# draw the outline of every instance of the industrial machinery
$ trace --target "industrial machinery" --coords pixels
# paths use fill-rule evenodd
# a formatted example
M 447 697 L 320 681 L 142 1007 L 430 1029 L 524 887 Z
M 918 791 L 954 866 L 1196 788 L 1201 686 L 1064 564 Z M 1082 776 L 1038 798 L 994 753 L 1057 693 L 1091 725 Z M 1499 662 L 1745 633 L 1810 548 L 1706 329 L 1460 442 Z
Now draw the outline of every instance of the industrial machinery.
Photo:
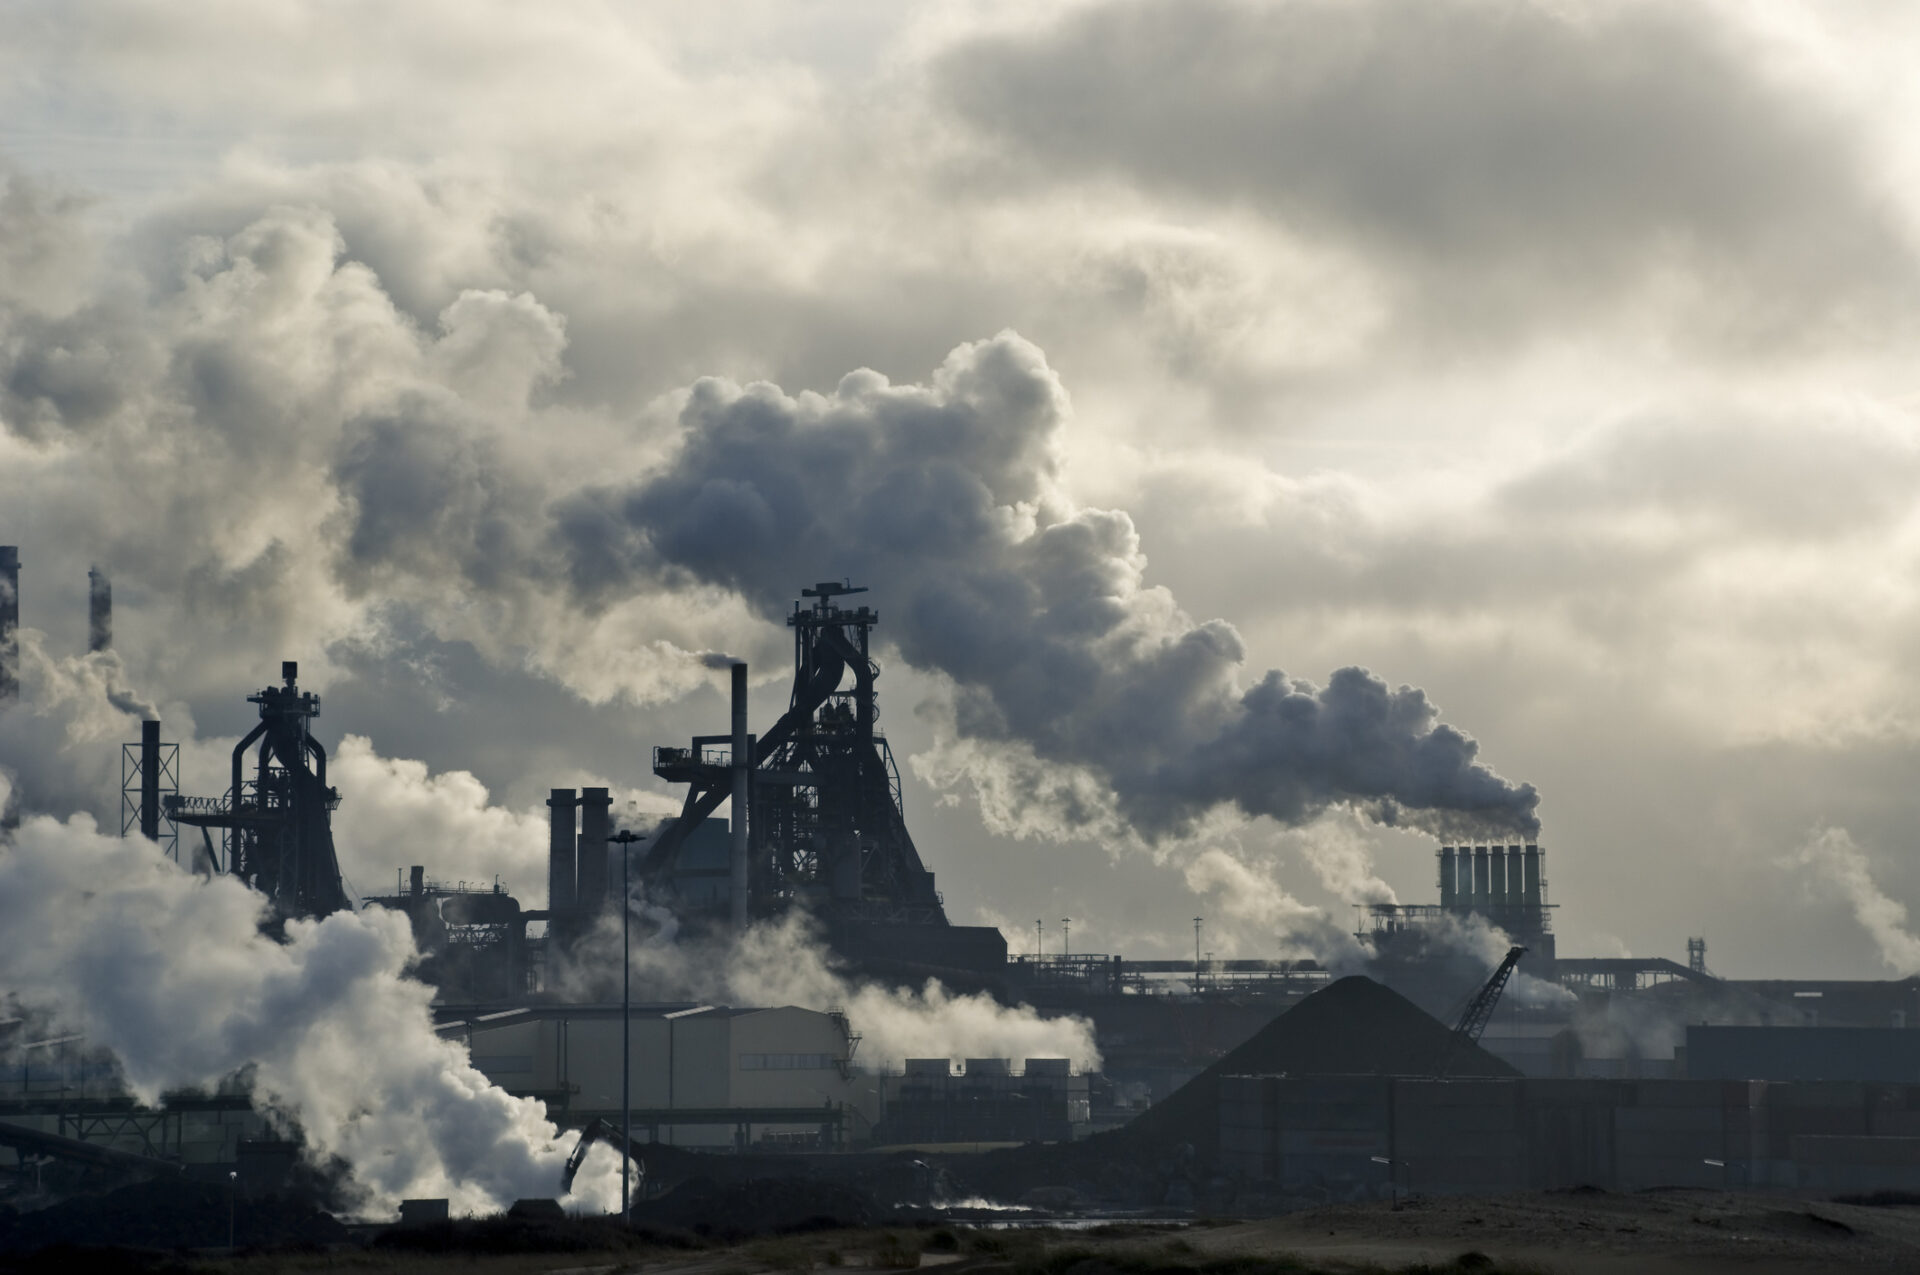
M 259 707 L 261 722 L 240 741 L 232 755 L 232 786 L 223 798 L 169 798 L 163 806 L 173 822 L 201 828 L 215 869 L 231 873 L 270 898 L 277 918 L 322 916 L 348 907 L 331 835 L 330 814 L 338 805 L 340 794 L 326 783 L 327 752 L 311 734 L 309 724 L 320 712 L 320 697 L 297 689 L 297 663 L 282 662 L 283 687 L 267 687 L 247 700 Z M 224 855 L 215 858 L 206 829 L 223 829 Z M 244 778 L 245 754 L 258 744 L 254 778 Z
M 644 1195 L 647 1167 L 623 1132 L 604 1117 L 594 1121 L 583 1130 L 574 1150 L 570 1153 L 563 1170 L 560 1192 L 563 1196 L 569 1192 L 592 1145 L 599 1141 L 606 1141 L 634 1163 L 638 1174 L 638 1188 L 635 1195 Z
M 365 905 L 383 907 L 407 914 L 420 959 L 413 974 L 435 988 L 438 1000 L 474 1003 L 523 1001 L 530 989 L 529 946 L 526 937 L 527 913 L 496 878 L 491 884 L 429 881 L 423 865 L 412 865 L 409 884 L 391 894 L 365 897 Z
M 832 580 L 806 589 L 787 621 L 794 634 L 794 676 L 788 709 L 757 739 L 746 732 L 746 666 L 733 665 L 733 734 L 694 737 L 688 748 L 655 748 L 654 773 L 688 787 L 682 814 L 657 831 L 638 871 L 650 898 L 668 903 L 686 922 L 710 926 L 729 921 L 735 927 L 802 908 L 823 924 L 828 940 L 846 957 L 915 972 L 1005 969 L 1006 940 L 992 927 L 953 927 L 904 821 L 898 769 L 878 726 L 877 667 L 869 652 L 878 614 L 868 606 L 845 607 L 839 599 L 865 589 Z M 701 826 L 731 796 L 732 822 L 725 854 Z
M 789 708 L 766 735 L 750 743 L 747 902 L 749 916 L 769 916 L 803 900 L 825 919 L 945 926 L 943 905 L 904 825 L 897 768 L 885 738 L 877 729 L 876 665 L 870 657 L 870 634 L 879 617 L 870 607 L 842 608 L 835 599 L 866 589 L 825 581 L 801 592 L 814 606 L 796 605 L 787 622 L 794 632 L 795 673 Z M 734 743 L 730 737 L 696 737 L 689 749 L 656 748 L 654 773 L 690 785 L 682 815 L 648 848 L 642 879 L 655 882 L 672 873 L 681 844 L 733 791 L 733 771 L 740 760 L 715 748 Z
M 1463 1046 L 1477 1045 L 1518 962 L 1529 950 L 1521 946 L 1513 946 L 1486 982 L 1470 999 L 1461 1014 L 1434 1068 L 1434 1077 L 1444 1077 L 1453 1056 Z

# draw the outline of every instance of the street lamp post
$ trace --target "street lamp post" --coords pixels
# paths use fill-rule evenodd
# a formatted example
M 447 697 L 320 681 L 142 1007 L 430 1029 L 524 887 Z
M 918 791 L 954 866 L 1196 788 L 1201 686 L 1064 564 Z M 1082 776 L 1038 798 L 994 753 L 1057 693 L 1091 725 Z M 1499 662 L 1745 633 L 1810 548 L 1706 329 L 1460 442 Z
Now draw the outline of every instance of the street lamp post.
M 630 830 L 623 830 L 610 839 L 621 845 L 623 865 L 622 882 L 623 1025 L 622 1074 L 623 1142 L 621 1153 L 622 1197 L 621 1211 L 624 1225 L 631 1227 L 630 1166 L 632 1151 L 631 1137 L 632 1133 L 630 1092 L 631 1074 L 631 1000 L 630 924 L 631 910 L 630 888 L 631 842 L 642 839 Z

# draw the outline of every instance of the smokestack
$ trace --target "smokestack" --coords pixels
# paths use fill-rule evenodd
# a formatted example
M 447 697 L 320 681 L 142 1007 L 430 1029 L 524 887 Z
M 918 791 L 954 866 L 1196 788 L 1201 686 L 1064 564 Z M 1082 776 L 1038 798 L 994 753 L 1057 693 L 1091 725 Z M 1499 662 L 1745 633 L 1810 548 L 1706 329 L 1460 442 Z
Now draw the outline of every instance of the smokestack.
M 19 561 L 17 546 L 0 545 L 0 706 L 18 698 L 18 643 L 17 632 L 19 617 L 18 597 Z
M 550 809 L 550 842 L 548 907 L 550 912 L 557 913 L 573 910 L 576 902 L 575 871 L 576 846 L 575 829 L 576 794 L 574 789 L 551 789 L 548 805 Z
M 1456 900 L 1457 885 L 1455 852 L 1452 846 L 1442 846 L 1439 851 L 1440 876 L 1439 874 L 1441 908 L 1452 908 Z
M 108 650 L 112 644 L 112 606 L 110 581 L 106 573 L 96 565 L 89 568 L 89 652 L 98 652 Z
M 417 898 L 422 897 L 424 893 L 424 865 L 412 865 L 410 869 L 410 893 L 412 897 Z
M 159 842 L 161 749 L 160 722 L 156 720 L 143 720 L 140 753 L 140 834 L 151 841 Z
M 1492 846 L 1489 852 L 1490 868 L 1491 904 L 1494 909 L 1502 909 L 1508 904 L 1508 888 L 1506 855 L 1504 846 Z
M 1487 846 L 1474 847 L 1473 856 L 1473 904 L 1476 910 L 1484 912 L 1489 905 L 1491 891 L 1489 853 Z
M 580 840 L 576 873 L 577 884 L 576 905 L 583 913 L 596 913 L 605 907 L 608 893 L 608 857 L 611 832 L 611 797 L 608 788 L 583 788 L 581 792 Z
M 1542 905 L 1541 852 L 1537 844 L 1528 844 L 1524 850 L 1524 902 L 1529 909 L 1537 909 Z
M 748 739 L 748 665 L 742 661 L 731 665 L 731 695 L 732 717 L 731 760 L 732 765 L 730 883 L 731 921 L 736 932 L 743 932 L 748 924 L 749 899 L 748 809 L 750 804 L 749 784 L 752 759 Z

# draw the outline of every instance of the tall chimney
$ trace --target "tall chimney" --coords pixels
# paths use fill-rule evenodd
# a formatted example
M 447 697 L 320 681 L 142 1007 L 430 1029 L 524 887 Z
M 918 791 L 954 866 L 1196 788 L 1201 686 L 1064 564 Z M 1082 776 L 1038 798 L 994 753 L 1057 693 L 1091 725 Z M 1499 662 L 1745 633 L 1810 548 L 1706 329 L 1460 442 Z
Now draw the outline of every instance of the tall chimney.
M 1451 908 L 1455 905 L 1457 885 L 1455 852 L 1453 846 L 1442 846 L 1439 851 L 1440 877 L 1440 905 L 1444 908 Z
M 583 913 L 596 913 L 605 907 L 608 893 L 608 857 L 611 832 L 611 797 L 608 788 L 582 788 L 580 796 L 581 811 L 579 848 L 576 872 L 577 885 L 576 904 Z
M 1496 910 L 1502 909 L 1508 904 L 1508 885 L 1505 847 L 1496 844 L 1489 850 L 1491 891 L 1490 900 L 1492 908 Z
M 748 739 L 748 665 L 742 661 L 731 664 L 731 697 L 732 719 L 731 760 L 732 775 L 731 804 L 730 900 L 732 924 L 736 932 L 744 932 L 749 919 L 749 889 L 748 814 L 750 802 L 749 784 L 752 761 Z
M 18 644 L 17 631 L 19 619 L 18 592 L 20 565 L 17 546 L 0 545 L 0 706 L 18 697 Z
M 1524 888 L 1523 897 L 1525 905 L 1530 909 L 1539 909 L 1542 905 L 1541 864 L 1541 852 L 1538 844 L 1527 844 L 1524 849 Z
M 143 720 L 142 727 L 140 758 L 140 834 L 151 841 L 159 841 L 161 751 L 160 722 L 156 720 Z
M 1488 908 L 1490 900 L 1490 868 L 1488 847 L 1478 846 L 1473 849 L 1473 905 L 1476 910 L 1484 912 Z
M 413 898 L 421 898 L 424 894 L 424 865 L 412 865 L 410 869 L 410 893 Z
M 98 652 L 108 650 L 112 644 L 112 605 L 110 580 L 106 573 L 96 565 L 89 568 L 89 652 Z
M 576 849 L 575 824 L 576 795 L 574 789 L 551 789 L 548 805 L 550 810 L 550 838 L 548 907 L 551 914 L 571 911 L 575 906 Z

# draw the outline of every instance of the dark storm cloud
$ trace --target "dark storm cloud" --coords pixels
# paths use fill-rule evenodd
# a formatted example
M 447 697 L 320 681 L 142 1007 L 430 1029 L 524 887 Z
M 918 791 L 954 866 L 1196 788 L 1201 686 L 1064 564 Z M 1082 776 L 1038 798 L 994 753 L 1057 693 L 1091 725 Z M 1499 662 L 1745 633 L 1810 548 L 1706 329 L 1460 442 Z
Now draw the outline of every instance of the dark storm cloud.
M 600 491 L 567 503 L 558 524 L 579 588 L 630 589 L 655 571 L 738 590 L 769 620 L 784 614 L 799 583 L 842 574 L 874 589 L 889 638 L 912 665 L 946 674 L 957 684 L 956 722 L 968 737 L 1027 745 L 1042 760 L 1087 768 L 1112 786 L 1121 814 L 1150 836 L 1180 831 L 1219 804 L 1298 823 L 1335 804 L 1351 803 L 1381 819 L 1446 830 L 1479 827 L 1532 831 L 1537 795 L 1478 764 L 1474 741 L 1445 725 L 1419 690 L 1390 687 L 1361 668 L 1341 669 L 1324 689 L 1272 672 L 1247 692 L 1234 684 L 1245 653 L 1230 625 L 1191 623 L 1164 591 L 1142 588 L 1143 558 L 1131 520 L 1122 512 L 1071 508 L 1057 496 L 1055 444 L 1066 414 L 1066 397 L 1039 350 L 1010 333 L 954 351 L 928 386 L 892 386 L 870 372 L 846 377 L 831 397 L 702 381 L 687 398 L 684 449 L 665 469 L 626 491 Z
M 1425 3 L 1205 0 L 1175 6 L 1124 0 L 1086 8 L 1040 33 L 988 37 L 947 55 L 936 72 L 940 94 L 968 121 L 1054 172 L 1113 176 L 1210 201 L 1242 201 L 1305 233 L 1361 249 L 1399 279 L 1410 274 L 1449 306 L 1449 322 L 1466 327 L 1556 296 L 1583 307 L 1673 270 L 1695 274 L 1722 307 L 1734 292 L 1743 311 L 1711 320 L 1726 327 L 1808 325 L 1864 298 L 1911 300 L 1915 275 L 1910 248 L 1883 208 L 1857 144 L 1806 95 L 1771 85 L 1758 70 L 1760 54 L 1702 11 L 1646 4 L 1587 11 L 1512 0 Z
M 363 589 L 377 576 L 403 570 L 426 574 L 449 569 L 480 588 L 494 588 L 523 572 L 520 528 L 538 517 L 538 493 L 514 481 L 482 430 L 452 418 L 425 402 L 400 403 L 395 411 L 347 423 L 332 476 L 350 511 L 339 571 Z

